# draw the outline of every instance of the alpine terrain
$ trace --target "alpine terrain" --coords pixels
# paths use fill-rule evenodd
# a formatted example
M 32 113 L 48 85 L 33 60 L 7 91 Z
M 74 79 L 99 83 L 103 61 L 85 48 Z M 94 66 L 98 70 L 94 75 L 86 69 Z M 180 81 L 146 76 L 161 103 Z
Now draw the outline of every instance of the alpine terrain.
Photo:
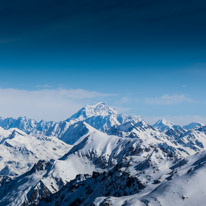
M 85 106 L 70 117 L 60 122 L 48 121 L 38 121 L 24 117 L 14 118 L 0 118 L 0 206 L 77 206 L 195 206 L 205 205 L 206 199 L 206 125 L 196 122 L 183 126 L 176 125 L 164 119 L 158 121 L 153 125 L 148 124 L 142 117 L 120 114 L 113 108 L 102 102 L 92 106 Z

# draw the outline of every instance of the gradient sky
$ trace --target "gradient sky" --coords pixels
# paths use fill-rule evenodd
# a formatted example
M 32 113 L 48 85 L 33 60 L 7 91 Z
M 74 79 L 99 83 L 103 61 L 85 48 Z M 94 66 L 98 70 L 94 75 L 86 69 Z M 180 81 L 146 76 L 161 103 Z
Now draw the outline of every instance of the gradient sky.
M 202 0 L 198 1 L 192 0 L 110 0 L 106 1 L 88 0 L 29 0 L 9 0 L 0 2 L 0 116 L 29 116 L 37 119 L 56 120 L 61 120 L 65 119 L 79 108 L 85 104 L 94 104 L 99 101 L 103 101 L 124 113 L 141 115 L 151 123 L 163 117 L 177 123 L 183 124 L 192 121 L 200 121 L 206 123 L 206 6 L 206 2 Z

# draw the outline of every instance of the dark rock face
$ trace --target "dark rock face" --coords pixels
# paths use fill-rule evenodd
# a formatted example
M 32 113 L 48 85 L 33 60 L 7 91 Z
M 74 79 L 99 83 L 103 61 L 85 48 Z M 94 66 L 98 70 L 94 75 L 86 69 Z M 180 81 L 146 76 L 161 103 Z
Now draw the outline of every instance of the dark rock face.
M 22 204 L 27 205 L 38 205 L 39 200 L 43 198 L 45 198 L 51 195 L 52 194 L 49 190 L 43 183 L 43 182 L 40 181 L 33 190 L 31 190 L 28 194 L 27 199 L 29 199 Z
M 51 203 L 55 203 L 55 206 L 60 206 L 64 204 L 71 206 L 78 205 L 92 205 L 95 198 L 99 196 L 112 196 L 119 197 L 127 195 L 131 195 L 137 193 L 141 190 L 145 188 L 145 187 L 137 177 L 130 176 L 127 172 L 122 172 L 117 167 L 107 172 L 100 173 L 98 172 L 93 172 L 92 176 L 86 175 L 79 175 L 73 180 L 66 185 L 58 192 L 48 197 L 43 199 L 39 204 L 41 206 L 46 205 L 50 205 Z M 108 203 L 103 203 L 106 205 Z

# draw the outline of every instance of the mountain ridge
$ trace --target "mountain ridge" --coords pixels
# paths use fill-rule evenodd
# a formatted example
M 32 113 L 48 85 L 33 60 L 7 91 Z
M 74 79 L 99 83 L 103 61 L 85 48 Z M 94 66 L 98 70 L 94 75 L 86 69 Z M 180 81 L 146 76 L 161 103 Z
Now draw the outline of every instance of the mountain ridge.
M 174 193 L 176 189 L 181 195 L 180 199 L 178 195 L 173 195 L 177 206 L 181 206 L 185 201 L 187 206 L 191 206 L 195 198 L 186 187 L 185 179 L 191 187 L 188 174 L 194 179 L 198 176 L 197 181 L 201 184 L 201 177 L 204 172 L 206 145 L 206 129 L 205 125 L 197 126 L 193 122 L 191 130 L 161 119 L 152 126 L 138 116 L 119 114 L 112 108 L 101 102 L 92 106 L 85 106 L 65 121 L 55 122 L 39 122 L 25 118 L 17 118 L 17 122 L 13 119 L 0 120 L 0 124 L 8 129 L 0 128 L 0 148 L 2 153 L 0 157 L 0 206 L 45 205 L 65 206 L 82 205 L 100 206 L 107 205 L 125 206 L 130 205 L 150 206 L 165 205 L 171 198 L 170 193 L 165 192 L 165 199 L 161 194 L 165 188 Z M 176 186 L 178 181 L 182 182 L 183 188 Z M 206 192 L 197 188 L 196 191 Z M 20 128 L 8 128 L 15 126 Z M 154 201 L 153 196 L 158 200 Z

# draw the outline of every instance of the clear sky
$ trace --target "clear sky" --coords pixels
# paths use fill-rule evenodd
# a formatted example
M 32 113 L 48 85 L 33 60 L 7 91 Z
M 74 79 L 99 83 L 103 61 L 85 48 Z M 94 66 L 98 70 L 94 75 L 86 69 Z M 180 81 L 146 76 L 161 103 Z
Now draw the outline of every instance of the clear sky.
M 38 119 L 55 120 L 61 120 L 65 119 L 79 108 L 85 104 L 94 104 L 99 101 L 103 101 L 124 113 L 141 115 L 151 123 L 160 118 L 166 118 L 176 123 L 183 124 L 192 121 L 200 121 L 206 124 L 206 37 L 206 2 L 202 0 L 198 1 L 192 0 L 183 1 L 175 0 L 160 0 L 156 1 L 150 0 L 108 0 L 103 1 L 91 0 L 63 0 L 59 1 L 49 0 L 24 0 L 20 1 L 8 0 L 1 2 L 0 10 L 0 116 L 26 116 Z

